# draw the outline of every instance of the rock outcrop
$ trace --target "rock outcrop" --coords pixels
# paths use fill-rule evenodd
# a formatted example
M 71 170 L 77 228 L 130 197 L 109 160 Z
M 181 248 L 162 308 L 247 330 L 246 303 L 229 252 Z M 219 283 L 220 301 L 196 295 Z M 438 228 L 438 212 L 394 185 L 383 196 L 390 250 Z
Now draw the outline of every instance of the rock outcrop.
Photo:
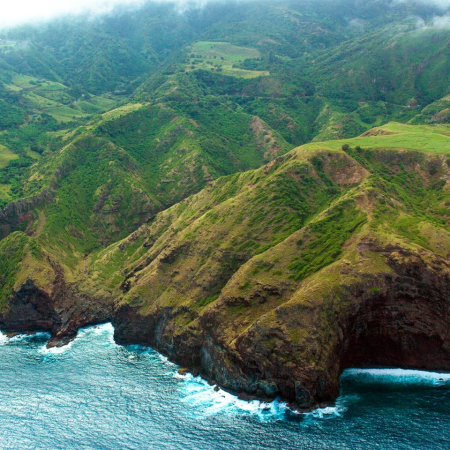
M 28 198 L 22 199 L 9 203 L 4 209 L 0 209 L 0 239 L 4 238 L 14 231 L 25 229 L 30 222 L 35 218 L 34 213 L 36 208 L 54 200 L 54 191 L 51 189 L 44 189 L 39 193 Z
M 116 341 L 123 344 L 140 343 L 154 347 L 177 363 L 237 394 L 268 398 L 280 396 L 297 408 L 308 409 L 316 405 L 333 402 L 339 392 L 339 377 L 344 369 L 352 367 L 397 367 L 430 370 L 450 370 L 450 264 L 447 258 L 435 257 L 428 262 L 418 253 L 395 247 L 379 248 L 372 243 L 360 256 L 366 259 L 371 251 L 384 258 L 391 271 L 375 274 L 353 273 L 354 281 L 340 286 L 338 295 L 332 290 L 298 303 L 291 299 L 281 303 L 271 314 L 270 319 L 263 315 L 242 333 L 230 333 L 230 323 L 225 319 L 231 305 L 239 306 L 253 314 L 249 297 L 227 299 L 211 307 L 199 315 L 188 309 L 181 311 L 168 308 L 147 314 L 127 304 L 121 306 L 113 317 Z M 279 285 L 264 288 L 265 293 L 258 295 L 258 302 L 267 302 L 271 296 L 277 297 Z M 180 314 L 195 320 L 178 332 L 177 325 Z

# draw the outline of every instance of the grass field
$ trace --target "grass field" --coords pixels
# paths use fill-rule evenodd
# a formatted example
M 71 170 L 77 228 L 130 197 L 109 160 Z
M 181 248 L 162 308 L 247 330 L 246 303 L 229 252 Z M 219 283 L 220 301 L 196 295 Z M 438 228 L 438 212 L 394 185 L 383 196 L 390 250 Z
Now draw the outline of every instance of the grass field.
M 45 112 L 52 116 L 59 122 L 70 122 L 77 119 L 85 117 L 89 115 L 77 109 L 73 109 L 66 105 L 60 106 L 46 109 Z
M 324 149 L 336 150 L 341 148 L 343 144 L 348 144 L 352 146 L 359 146 L 365 148 L 392 148 L 415 149 L 425 151 L 432 153 L 450 153 L 450 125 L 408 125 L 395 122 L 391 122 L 381 127 L 376 128 L 368 132 L 366 136 L 362 136 L 354 138 L 336 141 L 319 142 L 307 144 L 302 147 L 307 150 Z
M 22 89 L 24 89 L 34 87 L 32 83 L 29 82 L 37 82 L 37 79 L 33 77 L 25 75 L 19 74 L 14 74 L 13 78 L 12 79 L 12 84 Z
M 96 96 L 98 97 L 94 97 L 89 100 L 89 103 L 97 107 L 103 111 L 107 111 L 113 108 L 118 104 L 117 100 L 101 96 Z
M 241 69 L 233 66 L 247 59 L 257 59 L 261 56 L 258 50 L 251 48 L 241 47 L 230 44 L 226 42 L 218 42 L 200 41 L 191 46 L 189 53 L 189 61 L 187 66 L 187 70 L 195 70 L 199 69 L 222 73 L 228 75 L 244 78 L 253 78 L 271 75 L 266 71 L 257 71 Z
M 57 91 L 66 90 L 67 88 L 66 86 L 62 84 L 57 82 L 45 81 L 40 84 L 40 88 L 38 88 L 42 91 Z
M 36 160 L 40 159 L 41 157 L 41 155 L 33 150 L 27 149 L 26 152 L 27 156 Z
M 138 103 L 130 103 L 128 104 L 120 107 L 109 111 L 103 114 L 102 115 L 102 120 L 107 121 L 113 120 L 130 113 L 136 111 L 140 109 L 144 106 L 144 104 Z
M 66 86 L 60 83 L 51 81 L 43 80 L 38 80 L 37 78 L 26 75 L 18 74 L 14 73 L 16 74 L 12 74 L 12 79 L 10 84 L 6 84 L 5 87 L 10 90 L 17 92 L 23 90 L 33 90 L 39 95 L 47 98 L 47 94 L 51 95 L 48 97 L 52 100 L 55 93 L 65 91 L 68 89 Z
M 23 96 L 27 101 L 33 113 L 37 113 L 45 112 L 51 115 L 59 122 L 69 122 L 95 114 L 101 114 L 115 107 L 119 103 L 115 99 L 104 96 L 97 96 L 83 100 L 74 103 L 73 108 L 67 105 L 74 100 L 68 93 L 68 88 L 63 84 L 56 82 L 38 79 L 30 76 L 14 74 L 10 84 L 5 85 L 8 90 L 16 93 L 21 92 Z
M 15 159 L 19 157 L 7 148 L 4 146 L 0 144 L 0 168 L 4 168 L 10 161 Z
M 37 110 L 45 109 L 46 108 L 59 106 L 59 102 L 40 96 L 42 95 L 37 95 L 36 93 L 31 91 L 32 92 L 27 92 L 24 96 L 24 98 L 28 99 L 30 102 L 33 108 Z

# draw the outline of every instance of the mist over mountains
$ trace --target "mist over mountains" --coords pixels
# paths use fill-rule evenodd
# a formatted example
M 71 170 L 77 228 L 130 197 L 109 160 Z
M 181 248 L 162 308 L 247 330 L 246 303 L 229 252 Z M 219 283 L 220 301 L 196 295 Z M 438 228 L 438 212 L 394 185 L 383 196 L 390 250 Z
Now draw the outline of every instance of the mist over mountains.
M 26 24 L 41 24 L 60 17 L 73 18 L 81 15 L 91 19 L 99 16 L 115 14 L 128 10 L 139 9 L 144 5 L 150 3 L 170 4 L 177 12 L 182 13 L 188 10 L 201 8 L 212 3 L 216 3 L 232 5 L 238 3 L 246 3 L 254 1 L 262 7 L 265 2 L 257 2 L 253 0 L 137 0 L 70 0 L 63 2 L 52 0 L 43 0 L 39 2 L 35 2 L 28 0 L 21 0 L 2 6 L 2 14 L 0 20 L 0 28 L 9 28 Z M 446 11 L 450 6 L 449 0 L 375 0 L 369 3 L 380 8 L 390 7 L 422 5 L 437 9 L 440 14 Z M 347 0 L 339 2 L 333 2 L 326 0 L 311 0 L 302 2 L 305 6 L 314 7 L 323 3 L 334 4 L 338 7 L 344 4 L 361 6 L 353 0 Z

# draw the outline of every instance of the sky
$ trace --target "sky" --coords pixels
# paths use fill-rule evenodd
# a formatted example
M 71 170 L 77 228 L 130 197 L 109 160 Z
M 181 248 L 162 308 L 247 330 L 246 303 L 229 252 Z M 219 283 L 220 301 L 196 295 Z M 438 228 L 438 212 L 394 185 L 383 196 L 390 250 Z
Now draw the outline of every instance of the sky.
M 110 12 L 116 5 L 141 5 L 146 0 L 0 0 L 0 27 L 8 27 L 33 22 L 45 21 L 63 15 L 73 15 L 85 13 L 91 13 L 96 14 Z
M 121 5 L 134 6 L 140 6 L 147 0 L 0 0 L 0 28 L 15 26 L 20 24 L 44 21 L 63 15 L 73 15 L 86 13 L 95 14 L 107 13 L 113 10 L 115 6 Z M 426 3 L 440 7 L 445 10 L 450 8 L 450 0 L 414 0 L 421 3 Z M 173 1 L 181 6 L 191 2 L 193 3 L 202 4 L 213 0 L 155 0 L 160 2 L 169 1 Z M 392 4 L 399 4 L 406 3 L 413 0 L 392 0 Z

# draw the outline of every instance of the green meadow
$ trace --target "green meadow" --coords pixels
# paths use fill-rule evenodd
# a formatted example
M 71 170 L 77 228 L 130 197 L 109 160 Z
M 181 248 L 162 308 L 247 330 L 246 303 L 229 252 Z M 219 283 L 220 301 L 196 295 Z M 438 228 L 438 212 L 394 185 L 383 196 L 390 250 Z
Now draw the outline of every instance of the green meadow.
M 257 49 L 237 46 L 231 44 L 226 42 L 214 42 L 202 41 L 194 44 L 190 47 L 189 54 L 189 61 L 187 67 L 188 70 L 194 70 L 201 69 L 241 78 L 253 78 L 270 75 L 269 71 L 248 70 L 236 67 L 246 60 L 260 58 L 261 54 Z
M 314 150 L 317 149 L 325 149 L 336 150 L 341 148 L 345 144 L 352 146 L 359 146 L 365 148 L 384 148 L 419 150 L 434 153 L 450 153 L 450 125 L 441 124 L 435 125 L 411 125 L 391 122 L 383 126 L 375 128 L 361 136 L 353 138 L 341 140 L 336 140 L 306 144 L 301 148 Z
M 2 168 L 6 167 L 9 162 L 19 157 L 14 153 L 4 146 L 0 144 L 0 168 Z

